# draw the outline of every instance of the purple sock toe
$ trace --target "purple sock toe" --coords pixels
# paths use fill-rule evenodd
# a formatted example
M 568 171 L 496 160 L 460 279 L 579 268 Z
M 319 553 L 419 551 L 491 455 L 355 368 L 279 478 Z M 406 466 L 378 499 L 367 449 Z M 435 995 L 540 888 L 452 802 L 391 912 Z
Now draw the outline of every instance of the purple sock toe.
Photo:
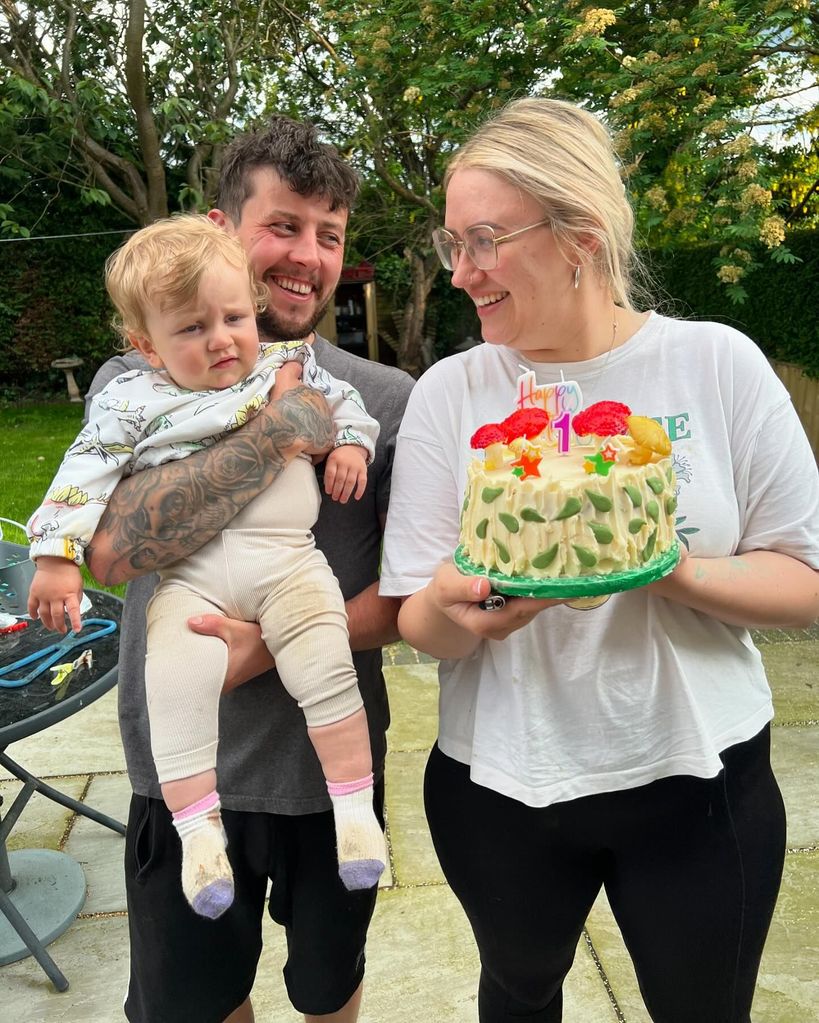
M 228 880 L 220 879 L 208 885 L 197 894 L 192 903 L 192 908 L 197 914 L 210 919 L 216 919 L 224 913 L 232 904 L 234 897 L 234 884 Z
M 344 862 L 339 865 L 339 875 L 345 887 L 349 890 L 359 890 L 375 887 L 384 869 L 384 863 L 375 859 L 363 859 Z

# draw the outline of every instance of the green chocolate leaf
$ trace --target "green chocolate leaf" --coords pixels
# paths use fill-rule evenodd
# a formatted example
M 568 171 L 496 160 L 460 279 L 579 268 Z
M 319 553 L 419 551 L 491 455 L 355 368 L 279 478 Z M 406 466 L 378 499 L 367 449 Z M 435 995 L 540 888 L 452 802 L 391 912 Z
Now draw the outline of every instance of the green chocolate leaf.
M 575 497 L 572 497 L 567 499 L 561 511 L 555 516 L 553 521 L 563 520 L 578 514 L 582 506 L 579 499 Z
M 485 518 L 478 523 L 476 527 L 476 534 L 478 538 L 482 540 L 486 538 L 487 529 L 489 520 Z
M 592 568 L 597 562 L 597 558 L 595 554 L 586 548 L 576 545 L 572 545 L 580 563 L 585 567 Z
M 666 500 L 665 506 L 666 514 L 670 516 L 676 511 L 677 505 L 677 498 L 674 494 Z
M 503 493 L 503 488 L 501 487 L 494 488 L 484 487 L 481 494 L 482 500 L 486 503 L 490 503 Z
M 657 531 L 656 527 L 649 537 L 645 547 L 642 553 L 642 561 L 645 562 L 649 561 L 653 555 L 656 539 Z
M 520 527 L 517 519 L 513 515 L 506 513 L 499 513 L 498 517 L 501 523 L 512 533 L 517 533 Z
M 613 533 L 610 528 L 600 523 L 593 521 L 588 521 L 588 525 L 598 543 L 603 544 L 608 544 L 612 542 L 613 538 Z
M 549 567 L 556 557 L 558 550 L 558 545 L 556 542 L 552 547 L 533 558 L 531 563 L 534 568 L 543 569 Z
M 499 559 L 505 564 L 509 563 L 511 559 L 510 555 L 506 547 L 501 542 L 496 539 L 492 539 L 497 550 Z
M 639 490 L 635 487 L 631 485 L 625 485 L 624 488 L 630 499 L 633 507 L 639 507 L 642 503 L 642 496 Z
M 659 477 L 647 477 L 646 482 L 650 489 L 656 494 L 661 494 L 665 487 L 664 481 Z
M 635 534 L 639 532 L 646 523 L 644 519 L 635 518 L 629 521 L 628 529 L 631 534 Z
M 666 470 L 666 477 L 669 483 L 672 483 L 674 475 L 674 471 L 672 466 L 668 466 L 670 467 Z
M 659 506 L 657 500 L 651 499 L 646 504 L 645 509 L 650 518 L 657 522 L 659 519 Z
M 595 509 L 601 512 L 609 512 L 612 508 L 612 501 L 607 497 L 594 491 L 586 490 L 585 492 L 589 500 Z
M 520 517 L 525 521 L 542 523 L 546 521 L 537 511 L 536 509 L 529 507 L 524 507 L 520 513 Z
M 467 494 L 464 499 L 462 507 L 462 513 L 466 511 L 468 507 L 469 503 L 469 498 L 468 494 Z

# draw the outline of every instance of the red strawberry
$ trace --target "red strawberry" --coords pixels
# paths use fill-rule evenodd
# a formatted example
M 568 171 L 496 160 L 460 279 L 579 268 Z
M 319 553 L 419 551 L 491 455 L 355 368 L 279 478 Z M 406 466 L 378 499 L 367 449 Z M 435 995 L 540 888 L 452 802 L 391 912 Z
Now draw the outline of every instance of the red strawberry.
M 578 436 L 594 435 L 600 437 L 604 437 L 627 433 L 626 417 L 631 415 L 631 409 L 623 403 L 611 401 L 602 401 L 593 404 L 572 418 L 572 426 Z
M 494 423 L 490 423 L 479 428 L 473 435 L 470 442 L 471 449 L 483 449 L 493 444 L 504 442 L 505 438 L 504 434 L 499 424 Z
M 549 420 L 548 412 L 541 408 L 526 408 L 514 412 L 499 424 L 505 435 L 504 439 L 509 443 L 519 437 L 533 438 L 542 432 L 548 424 Z

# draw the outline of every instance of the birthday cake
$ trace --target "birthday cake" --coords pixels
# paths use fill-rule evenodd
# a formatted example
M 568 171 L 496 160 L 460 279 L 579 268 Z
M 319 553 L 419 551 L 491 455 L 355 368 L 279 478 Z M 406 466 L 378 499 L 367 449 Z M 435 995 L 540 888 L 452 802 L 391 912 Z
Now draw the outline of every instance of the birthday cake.
M 489 575 L 493 588 L 503 593 L 537 596 L 582 596 L 618 592 L 651 582 L 672 571 L 679 557 L 675 532 L 676 488 L 669 437 L 656 421 L 633 413 L 621 402 L 600 402 L 573 416 L 551 417 L 543 407 L 520 408 L 500 423 L 485 424 L 472 436 L 471 447 L 481 453 L 470 463 L 456 562 L 463 571 Z

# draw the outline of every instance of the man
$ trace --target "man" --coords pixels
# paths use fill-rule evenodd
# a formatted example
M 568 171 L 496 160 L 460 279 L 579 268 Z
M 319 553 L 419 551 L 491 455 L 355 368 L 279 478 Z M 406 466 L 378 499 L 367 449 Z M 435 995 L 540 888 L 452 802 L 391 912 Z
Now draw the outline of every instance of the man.
M 230 648 L 230 675 L 220 711 L 219 785 L 236 891 L 234 906 L 215 922 L 196 917 L 185 903 L 179 883 L 179 845 L 160 795 L 151 757 L 144 692 L 145 607 L 156 577 L 139 575 L 182 558 L 211 539 L 300 452 L 322 454 L 329 448 L 331 425 L 322 398 L 300 386 L 273 403 L 247 425 L 208 450 L 121 482 L 86 554 L 91 571 L 108 584 L 131 579 L 123 622 L 119 688 L 120 722 L 133 794 L 126 841 L 125 864 L 131 946 L 131 973 L 125 1013 L 133 1023 L 248 1023 L 254 1019 L 249 997 L 261 948 L 261 919 L 270 880 L 269 912 L 286 930 L 289 957 L 283 973 L 292 1004 L 310 1021 L 355 1023 L 362 994 L 365 941 L 376 891 L 348 892 L 338 879 L 332 816 L 325 785 L 300 712 L 273 672 L 253 678 L 271 663 L 254 626 L 207 616 L 192 627 L 225 640 Z M 214 221 L 241 240 L 257 274 L 270 290 L 270 306 L 260 322 L 262 335 L 274 340 L 309 338 L 320 366 L 357 387 L 382 429 L 363 498 L 343 505 L 324 496 L 314 535 L 340 582 L 347 605 L 351 646 L 370 727 L 378 813 L 383 813 L 383 768 L 389 712 L 381 667 L 381 645 L 395 639 L 398 602 L 377 596 L 377 574 L 395 438 L 413 380 L 404 373 L 344 354 L 313 332 L 333 296 L 341 271 L 347 218 L 357 191 L 357 176 L 332 148 L 318 142 L 314 128 L 276 116 L 263 131 L 236 140 L 225 153 Z M 92 394 L 115 375 L 138 364 L 130 353 L 103 366 L 92 384 Z

